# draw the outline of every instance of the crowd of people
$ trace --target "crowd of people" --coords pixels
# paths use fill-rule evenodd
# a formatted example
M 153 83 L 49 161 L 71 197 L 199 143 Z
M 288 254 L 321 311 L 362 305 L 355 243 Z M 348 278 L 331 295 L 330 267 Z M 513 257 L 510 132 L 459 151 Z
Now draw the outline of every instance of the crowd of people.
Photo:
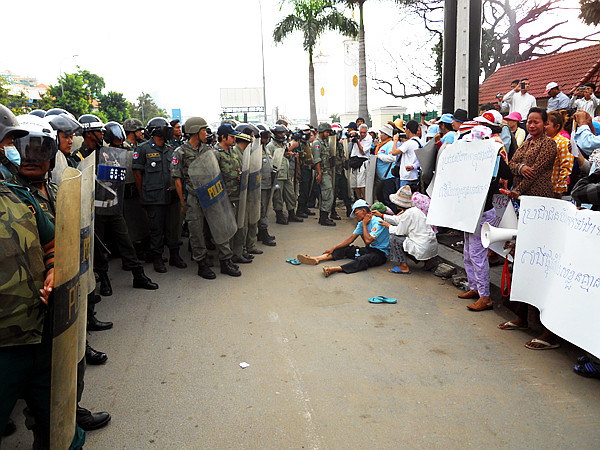
M 51 344 L 49 307 L 52 303 L 54 231 L 58 170 L 67 166 L 78 168 L 92 157 L 96 176 L 93 268 L 98 285 L 87 297 L 87 331 L 105 331 L 113 324 L 97 319 L 94 305 L 113 292 L 109 274 L 110 255 L 121 258 L 121 268 L 132 273 L 132 288 L 151 290 L 160 288 L 143 270 L 146 262 L 158 273 L 188 267 L 180 248 L 185 237 L 199 277 L 215 280 L 216 256 L 221 275 L 241 277 L 241 265 L 252 263 L 263 251 L 256 243 L 275 247 L 276 239 L 269 231 L 269 210 L 274 210 L 275 223 L 287 226 L 317 214 L 320 226 L 333 227 L 341 218 L 336 209 L 338 199 L 358 224 L 351 235 L 319 256 L 297 255 L 300 263 L 316 265 L 326 261 L 351 260 L 341 265 L 322 267 L 326 278 L 337 272 L 351 274 L 392 261 L 391 274 L 411 274 L 408 260 L 423 264 L 425 271 L 435 268 L 438 251 L 437 228 L 426 223 L 430 201 L 426 181 L 417 156 L 418 150 L 432 141 L 439 154 L 455 142 L 489 139 L 497 145 L 498 163 L 489 188 L 478 228 L 495 218 L 492 197 L 503 191 L 516 203 L 522 195 L 562 198 L 600 210 L 600 120 L 593 119 L 598 102 L 591 83 L 581 86 L 570 100 L 555 82 L 547 83 L 548 109 L 537 108 L 536 99 L 528 93 L 529 79 L 516 80 L 495 105 L 484 105 L 478 116 L 470 120 L 465 109 L 443 114 L 431 122 L 397 119 L 370 130 L 363 117 L 347 124 L 291 125 L 282 120 L 271 126 L 222 121 L 214 132 L 203 117 L 191 117 L 184 122 L 157 117 L 144 124 L 137 119 L 104 123 L 92 113 L 75 118 L 66 110 L 34 111 L 16 118 L 7 107 L 0 105 L 0 190 L 3 206 L 4 251 L 15 256 L 2 258 L 2 301 L 12 300 L 0 308 L 0 429 L 6 435 L 15 430 L 9 416 L 18 398 L 26 399 L 36 441 L 42 449 L 49 441 L 49 385 Z M 473 312 L 492 309 L 488 254 L 477 232 L 464 235 L 464 263 L 470 289 L 458 297 L 475 301 L 466 307 Z M 86 345 L 85 357 L 79 362 L 77 377 L 77 430 L 73 446 L 81 445 L 83 432 L 104 427 L 111 419 L 109 412 L 93 413 L 80 406 L 86 364 L 104 364 L 109 356 Z M 498 326 L 504 330 L 527 329 L 531 306 L 510 304 L 517 317 Z M 574 371 L 583 376 L 600 378 L 600 366 L 595 356 L 580 357 Z M 531 350 L 558 348 L 558 338 L 545 328 L 540 336 L 525 343 Z M 581 152 L 573 154 L 572 136 Z M 354 245 L 359 236 L 364 245 Z

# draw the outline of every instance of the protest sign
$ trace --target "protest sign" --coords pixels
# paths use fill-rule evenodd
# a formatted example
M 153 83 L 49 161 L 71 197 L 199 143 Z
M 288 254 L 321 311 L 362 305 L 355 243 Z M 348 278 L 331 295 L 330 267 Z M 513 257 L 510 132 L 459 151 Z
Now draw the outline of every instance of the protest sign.
M 421 173 L 421 179 L 424 185 L 427 186 L 431 183 L 435 169 L 438 150 L 435 140 L 431 139 L 424 147 L 415 150 L 415 154 L 419 162 Z
M 467 142 L 461 140 L 451 145 L 447 146 L 438 159 L 427 222 L 431 225 L 443 226 L 474 233 L 478 227 L 481 214 L 490 185 L 499 149 L 501 144 L 492 140 L 487 140 Z
M 539 197 L 522 196 L 521 200 L 511 296 L 511 300 L 525 302 L 539 309 L 542 323 L 552 332 L 595 355 L 600 357 L 600 330 L 598 326 L 600 315 L 600 269 L 596 260 L 600 250 L 600 212 L 578 209 L 570 203 L 562 200 Z

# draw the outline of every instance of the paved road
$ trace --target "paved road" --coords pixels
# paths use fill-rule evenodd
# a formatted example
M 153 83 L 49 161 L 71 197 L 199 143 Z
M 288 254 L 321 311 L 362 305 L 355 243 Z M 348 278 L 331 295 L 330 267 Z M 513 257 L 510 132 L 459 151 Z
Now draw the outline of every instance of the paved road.
M 317 253 L 352 232 L 354 224 L 349 218 L 334 229 L 319 227 L 313 218 L 307 223 L 271 227 L 279 244 L 245 267 L 239 280 L 220 275 L 214 282 L 197 278 L 192 264 L 187 270 L 170 269 L 168 274 L 151 274 L 162 289 L 150 292 L 129 289 L 130 277 L 112 262 L 114 295 L 98 305 L 99 317 L 115 321 L 114 330 L 92 334 L 91 345 L 110 354 L 106 366 L 88 368 L 83 405 L 93 410 L 109 410 L 114 419 L 107 428 L 88 434 L 88 449 L 194 449 L 199 448 L 292 449 L 501 448 L 596 448 L 600 438 L 600 383 L 575 376 L 570 369 L 577 352 L 567 349 L 534 352 L 521 345 L 532 335 L 518 331 L 501 331 L 495 327 L 504 318 L 495 311 L 476 313 L 465 310 L 466 301 L 456 299 L 457 289 L 440 279 L 416 269 L 409 276 L 389 274 L 383 267 L 354 275 L 336 274 L 325 280 L 319 267 L 288 265 L 284 261 L 300 252 Z M 366 300 L 375 294 L 398 298 L 397 305 L 371 305 Z M 21 436 L 6 441 L 6 448 L 25 448 Z M 240 362 L 251 365 L 242 370 Z

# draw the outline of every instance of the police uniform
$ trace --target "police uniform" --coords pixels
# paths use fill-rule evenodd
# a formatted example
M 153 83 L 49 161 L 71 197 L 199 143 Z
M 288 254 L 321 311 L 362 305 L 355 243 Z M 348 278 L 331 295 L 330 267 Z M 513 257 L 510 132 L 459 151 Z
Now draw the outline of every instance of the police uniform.
M 174 151 L 171 166 L 171 171 L 172 177 L 181 179 L 183 184 L 186 209 L 186 215 L 185 219 L 188 225 L 189 233 L 189 241 L 192 252 L 192 259 L 197 262 L 204 261 L 208 253 L 206 245 L 204 230 L 205 216 L 189 176 L 188 172 L 190 164 L 199 156 L 205 152 L 214 151 L 209 145 L 202 143 L 197 151 L 189 142 L 185 142 Z M 220 260 L 230 259 L 233 255 L 229 243 L 217 244 L 218 254 Z
M 258 225 L 258 238 L 264 243 L 269 242 L 273 243 L 273 240 L 268 233 L 268 215 L 270 195 L 273 183 L 273 178 L 275 175 L 273 168 L 272 154 L 267 149 L 268 146 L 261 143 L 262 158 L 261 175 L 261 208 L 260 217 Z
M 320 137 L 317 137 L 312 144 L 312 150 L 314 163 L 316 164 L 320 163 L 322 177 L 320 185 L 319 183 L 321 195 L 319 203 L 319 207 L 320 211 L 329 213 L 333 206 L 333 194 L 332 177 L 333 173 L 332 160 L 333 153 L 329 147 L 328 142 L 324 142 Z
M 284 154 L 281 160 L 280 165 L 277 169 L 277 175 L 276 179 L 280 189 L 275 189 L 273 196 L 273 207 L 275 211 L 283 211 L 285 206 L 285 211 L 295 211 L 297 202 L 294 186 L 295 160 L 293 156 L 289 159 L 285 155 L 287 148 L 286 144 L 273 141 L 268 144 L 269 151 L 274 155 L 277 148 L 283 149 Z
M 300 142 L 300 153 L 299 160 L 301 172 L 301 177 L 299 185 L 298 210 L 302 213 L 308 213 L 308 206 L 310 192 L 313 185 L 313 178 L 314 160 L 310 145 L 308 142 Z
M 82 143 L 81 147 L 71 153 L 71 155 L 66 156 L 67 162 L 70 167 L 77 168 L 78 164 L 82 161 L 88 156 L 96 150 L 83 143 Z
M 335 199 L 338 198 L 342 200 L 346 208 L 347 217 L 350 215 L 352 207 L 352 200 L 350 197 L 348 190 L 348 182 L 344 168 L 344 165 L 347 160 L 347 157 L 344 152 L 344 147 L 342 143 L 338 141 L 337 144 L 337 153 L 335 163 L 335 192 L 333 209 L 335 209 Z
M 140 201 L 147 213 L 150 230 L 150 244 L 155 260 L 161 257 L 165 243 L 172 253 L 178 252 L 181 226 L 181 213 L 178 199 L 174 187 L 170 169 L 173 154 L 173 150 L 168 144 L 160 148 L 152 139 L 143 143 L 134 150 L 132 168 L 143 172 L 141 195 Z
M 139 242 L 149 237 L 149 227 L 146 212 L 141 205 L 139 195 L 135 183 L 135 177 L 133 171 L 133 153 L 138 146 L 136 142 L 132 143 L 125 140 L 122 146 L 127 149 L 127 170 L 124 201 L 123 215 L 125 219 L 131 241 L 137 249 L 135 254 L 142 255 L 138 257 L 143 259 L 144 250 L 140 248 Z
M 238 146 L 235 146 L 228 150 L 224 149 L 219 143 L 214 148 L 229 199 L 234 209 L 235 215 L 237 217 L 239 205 L 242 164 L 243 155 Z M 241 257 L 244 252 L 243 249 L 245 242 L 245 238 L 247 231 L 247 226 L 238 229 L 236 233 L 230 241 L 231 248 L 234 257 Z

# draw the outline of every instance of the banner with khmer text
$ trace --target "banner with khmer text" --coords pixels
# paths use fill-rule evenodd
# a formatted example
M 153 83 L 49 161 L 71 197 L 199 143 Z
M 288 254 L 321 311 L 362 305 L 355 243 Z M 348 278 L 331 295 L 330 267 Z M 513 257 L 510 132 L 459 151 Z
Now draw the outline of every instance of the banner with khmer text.
M 572 204 L 564 200 L 523 196 L 521 200 L 511 296 L 511 300 L 520 301 L 533 305 L 541 311 L 541 322 L 552 332 L 595 355 L 600 357 L 600 266 L 597 259 L 600 254 L 600 211 L 579 210 Z

